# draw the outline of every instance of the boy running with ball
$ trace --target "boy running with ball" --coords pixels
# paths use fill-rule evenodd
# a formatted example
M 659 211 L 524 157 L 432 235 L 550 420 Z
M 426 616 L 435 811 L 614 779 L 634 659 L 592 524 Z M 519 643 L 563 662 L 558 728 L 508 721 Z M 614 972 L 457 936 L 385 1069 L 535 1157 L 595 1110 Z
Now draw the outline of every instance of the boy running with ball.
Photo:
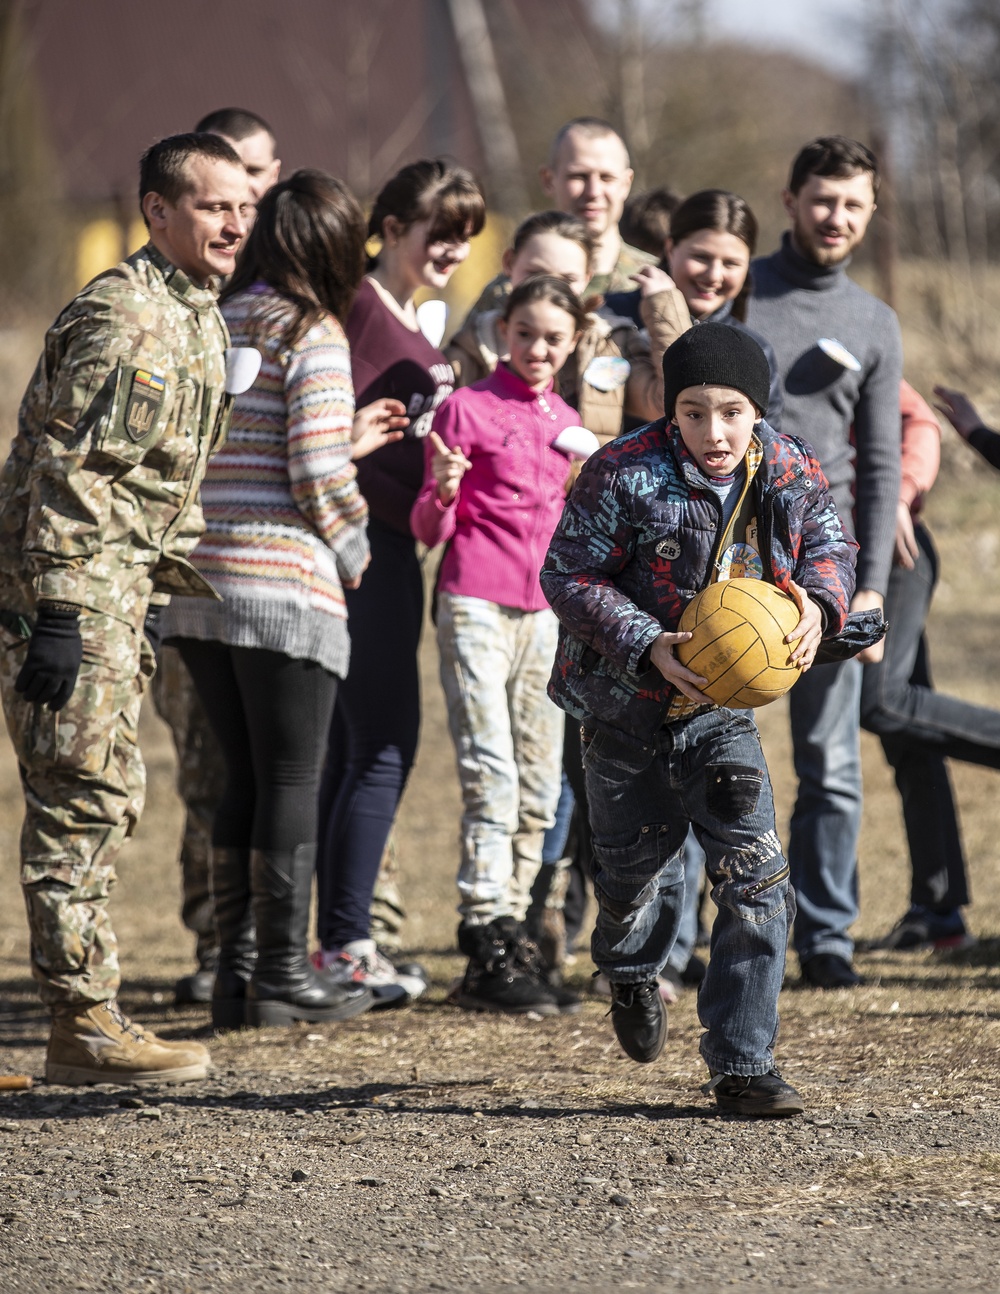
M 656 986 L 683 909 L 682 845 L 690 824 L 704 849 L 716 908 L 709 967 L 698 995 L 702 1050 L 719 1110 L 749 1116 L 785 1116 L 803 1112 L 802 1098 L 778 1075 L 773 1056 L 788 929 L 794 913 L 788 869 L 776 832 L 770 781 L 753 717 L 749 711 L 717 707 L 698 688 L 706 682 L 678 662 L 673 647 L 691 636 L 675 632 L 682 611 L 699 590 L 730 572 L 758 576 L 791 594 L 800 609 L 799 623 L 787 639 L 791 658 L 807 670 L 822 641 L 842 631 L 853 589 L 856 544 L 843 530 L 818 462 L 804 442 L 775 433 L 762 418 L 769 394 L 769 369 L 764 353 L 751 336 L 723 324 L 701 324 L 681 336 L 664 355 L 666 417 L 610 443 L 588 460 L 568 500 L 542 570 L 541 585 L 560 622 L 560 643 L 549 692 L 558 705 L 580 720 L 595 853 L 594 889 L 599 904 L 592 959 L 611 982 L 613 1027 L 625 1052 L 639 1063 L 656 1060 L 667 1038 L 666 1009 Z

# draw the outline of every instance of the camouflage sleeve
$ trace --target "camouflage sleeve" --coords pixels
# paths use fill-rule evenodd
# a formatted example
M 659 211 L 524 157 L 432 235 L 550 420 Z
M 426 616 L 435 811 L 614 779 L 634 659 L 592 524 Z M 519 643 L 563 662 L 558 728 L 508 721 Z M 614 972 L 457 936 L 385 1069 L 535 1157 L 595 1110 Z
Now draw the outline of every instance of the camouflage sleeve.
M 664 629 L 658 620 L 638 606 L 614 581 L 634 558 L 636 533 L 627 492 L 621 489 L 615 465 L 600 452 L 588 460 L 569 497 L 552 540 L 539 577 L 542 590 L 563 626 L 574 636 L 624 670 L 639 674 L 643 654 Z
M 138 463 L 158 436 L 171 395 L 166 377 L 165 349 L 156 337 L 132 326 L 127 314 L 117 308 L 113 295 L 97 293 L 77 298 L 49 332 L 43 357 L 35 375 L 34 406 L 41 416 L 31 467 L 30 497 L 23 544 L 25 559 L 37 598 L 86 606 L 88 570 L 108 542 L 114 478 Z

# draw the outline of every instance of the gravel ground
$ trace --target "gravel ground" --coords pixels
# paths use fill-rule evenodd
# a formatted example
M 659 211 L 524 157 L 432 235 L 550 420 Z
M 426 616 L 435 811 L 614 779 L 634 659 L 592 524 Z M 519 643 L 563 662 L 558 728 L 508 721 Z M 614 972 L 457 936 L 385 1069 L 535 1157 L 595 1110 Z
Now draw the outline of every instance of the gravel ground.
M 647 1072 L 622 1059 L 596 1002 L 575 1019 L 512 1022 L 462 1016 L 433 1004 L 333 1027 L 270 1031 L 251 1041 L 232 1035 L 214 1044 L 217 1077 L 200 1085 L 152 1090 L 40 1088 L 6 1096 L 0 1106 L 0 1252 L 6 1290 L 328 1290 L 597 1289 L 706 1289 L 723 1285 L 790 1289 L 997 1288 L 995 1253 L 1000 1236 L 1000 1127 L 992 1085 L 976 1073 L 998 1061 L 997 1013 L 975 1017 L 973 1046 L 950 1058 L 947 1088 L 932 1057 L 906 1075 L 879 1055 L 885 1031 L 918 1033 L 935 1045 L 942 1025 L 925 1006 L 936 990 L 919 992 L 906 1015 L 882 1002 L 896 987 L 847 993 L 830 1038 L 808 1040 L 813 993 L 790 994 L 793 1041 L 783 1050 L 811 1056 L 785 1069 L 810 1101 L 806 1118 L 765 1124 L 718 1118 L 699 1090 L 694 1011 L 688 1000 L 674 1009 L 673 1057 Z M 45 1020 L 18 1015 L 29 1054 L 36 1054 Z M 819 1063 L 838 1036 L 851 1035 L 836 1069 Z
M 601 1003 L 591 997 L 578 1017 L 513 1021 L 467 1015 L 443 1001 L 460 964 L 454 953 L 454 845 L 458 803 L 431 643 L 424 651 L 426 709 L 422 752 L 404 807 L 399 839 L 409 905 L 408 952 L 428 965 L 432 988 L 416 1007 L 344 1023 L 227 1036 L 210 1042 L 217 1071 L 206 1083 L 154 1089 L 47 1087 L 0 1093 L 0 1287 L 5 1291 L 332 1291 L 700 1289 L 1000 1289 L 1000 879 L 996 866 L 1000 813 L 996 773 L 956 766 L 954 774 L 972 872 L 977 949 L 946 959 L 928 954 L 862 955 L 865 987 L 831 994 L 798 989 L 793 958 L 782 1003 L 781 1067 L 807 1100 L 806 1117 L 772 1124 L 719 1118 L 705 1095 L 693 995 L 671 1008 L 671 1040 L 657 1064 L 640 1068 L 621 1056 Z M 170 1007 L 173 979 L 190 968 L 191 941 L 177 919 L 180 810 L 172 790 L 172 755 L 163 726 L 147 713 L 141 734 L 151 782 L 146 817 L 123 857 L 113 912 L 122 945 L 125 1010 L 169 1037 L 208 1036 L 205 1011 Z M 1000 705 L 1000 683 L 993 677 L 1000 588 L 975 588 L 967 554 L 971 529 L 982 551 L 1000 549 L 995 479 L 969 483 L 932 518 L 947 574 L 936 603 L 933 648 L 939 676 L 970 698 Z M 47 1025 L 26 974 L 27 943 L 15 865 L 21 801 L 8 745 L 0 744 L 0 1024 L 0 1073 L 42 1074 Z M 866 802 L 861 861 L 863 937 L 883 932 L 906 906 L 907 867 L 895 792 L 876 742 L 865 739 Z M 780 704 L 759 713 L 782 822 L 791 796 L 786 719 Z M 582 953 L 571 974 L 584 990 L 592 967 Z

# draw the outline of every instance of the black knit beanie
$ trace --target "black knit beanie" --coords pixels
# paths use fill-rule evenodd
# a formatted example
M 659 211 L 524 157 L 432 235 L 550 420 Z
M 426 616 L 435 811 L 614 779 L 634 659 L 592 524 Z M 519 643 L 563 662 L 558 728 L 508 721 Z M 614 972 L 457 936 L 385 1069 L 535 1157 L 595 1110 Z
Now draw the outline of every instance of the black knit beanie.
M 766 355 L 758 343 L 745 330 L 723 323 L 705 323 L 692 326 L 667 349 L 663 357 L 664 391 L 664 409 L 667 417 L 672 418 L 677 397 L 685 388 L 706 385 L 728 387 L 741 392 L 755 405 L 761 417 L 767 409 L 770 393 L 770 369 Z

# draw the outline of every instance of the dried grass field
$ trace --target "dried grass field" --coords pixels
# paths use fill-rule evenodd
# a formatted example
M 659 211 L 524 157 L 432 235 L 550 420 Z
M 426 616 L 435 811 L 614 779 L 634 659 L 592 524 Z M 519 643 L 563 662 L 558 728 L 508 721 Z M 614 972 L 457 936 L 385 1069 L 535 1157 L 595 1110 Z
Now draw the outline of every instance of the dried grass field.
M 639 1068 L 620 1055 L 601 1001 L 589 997 L 580 1017 L 513 1021 L 472 1016 L 445 1005 L 445 992 L 461 963 L 453 951 L 458 794 L 436 670 L 436 648 L 429 634 L 423 648 L 425 716 L 418 764 L 406 795 L 400 830 L 410 951 L 429 966 L 433 987 L 416 1007 L 341 1024 L 225 1036 L 210 1042 L 217 1071 L 206 1083 L 135 1093 L 111 1087 L 0 1092 L 0 1261 L 3 1287 L 12 1291 L 272 1289 L 314 1291 L 705 1289 L 996 1289 L 1000 1214 L 1000 779 L 988 771 L 953 765 L 974 895 L 968 919 L 979 946 L 961 955 L 862 954 L 863 988 L 832 993 L 801 990 L 792 958 L 782 1002 L 781 1067 L 808 1100 L 807 1117 L 774 1125 L 718 1119 L 704 1095 L 694 994 L 671 1008 L 671 1040 L 659 1063 Z M 1000 707 L 997 632 L 1000 621 L 1000 480 L 951 437 L 944 474 L 926 512 L 943 564 L 929 633 L 937 685 L 969 699 Z M 143 822 L 122 856 L 114 909 L 123 955 L 125 1008 L 166 1035 L 208 1034 L 204 1010 L 171 1006 L 172 981 L 191 966 L 191 941 L 178 918 L 180 820 L 169 735 L 150 707 L 142 719 L 150 798 Z M 27 974 L 27 941 L 16 866 L 20 799 L 10 748 L 0 745 L 0 1071 L 41 1075 L 46 1024 Z M 897 796 L 877 742 L 864 738 L 865 812 L 861 851 L 861 938 L 884 933 L 907 905 L 908 868 Z M 784 708 L 779 704 L 758 714 L 785 829 L 793 789 Z M 571 974 L 584 989 L 592 967 L 583 952 Z M 983 411 L 1000 416 L 1000 390 Z

